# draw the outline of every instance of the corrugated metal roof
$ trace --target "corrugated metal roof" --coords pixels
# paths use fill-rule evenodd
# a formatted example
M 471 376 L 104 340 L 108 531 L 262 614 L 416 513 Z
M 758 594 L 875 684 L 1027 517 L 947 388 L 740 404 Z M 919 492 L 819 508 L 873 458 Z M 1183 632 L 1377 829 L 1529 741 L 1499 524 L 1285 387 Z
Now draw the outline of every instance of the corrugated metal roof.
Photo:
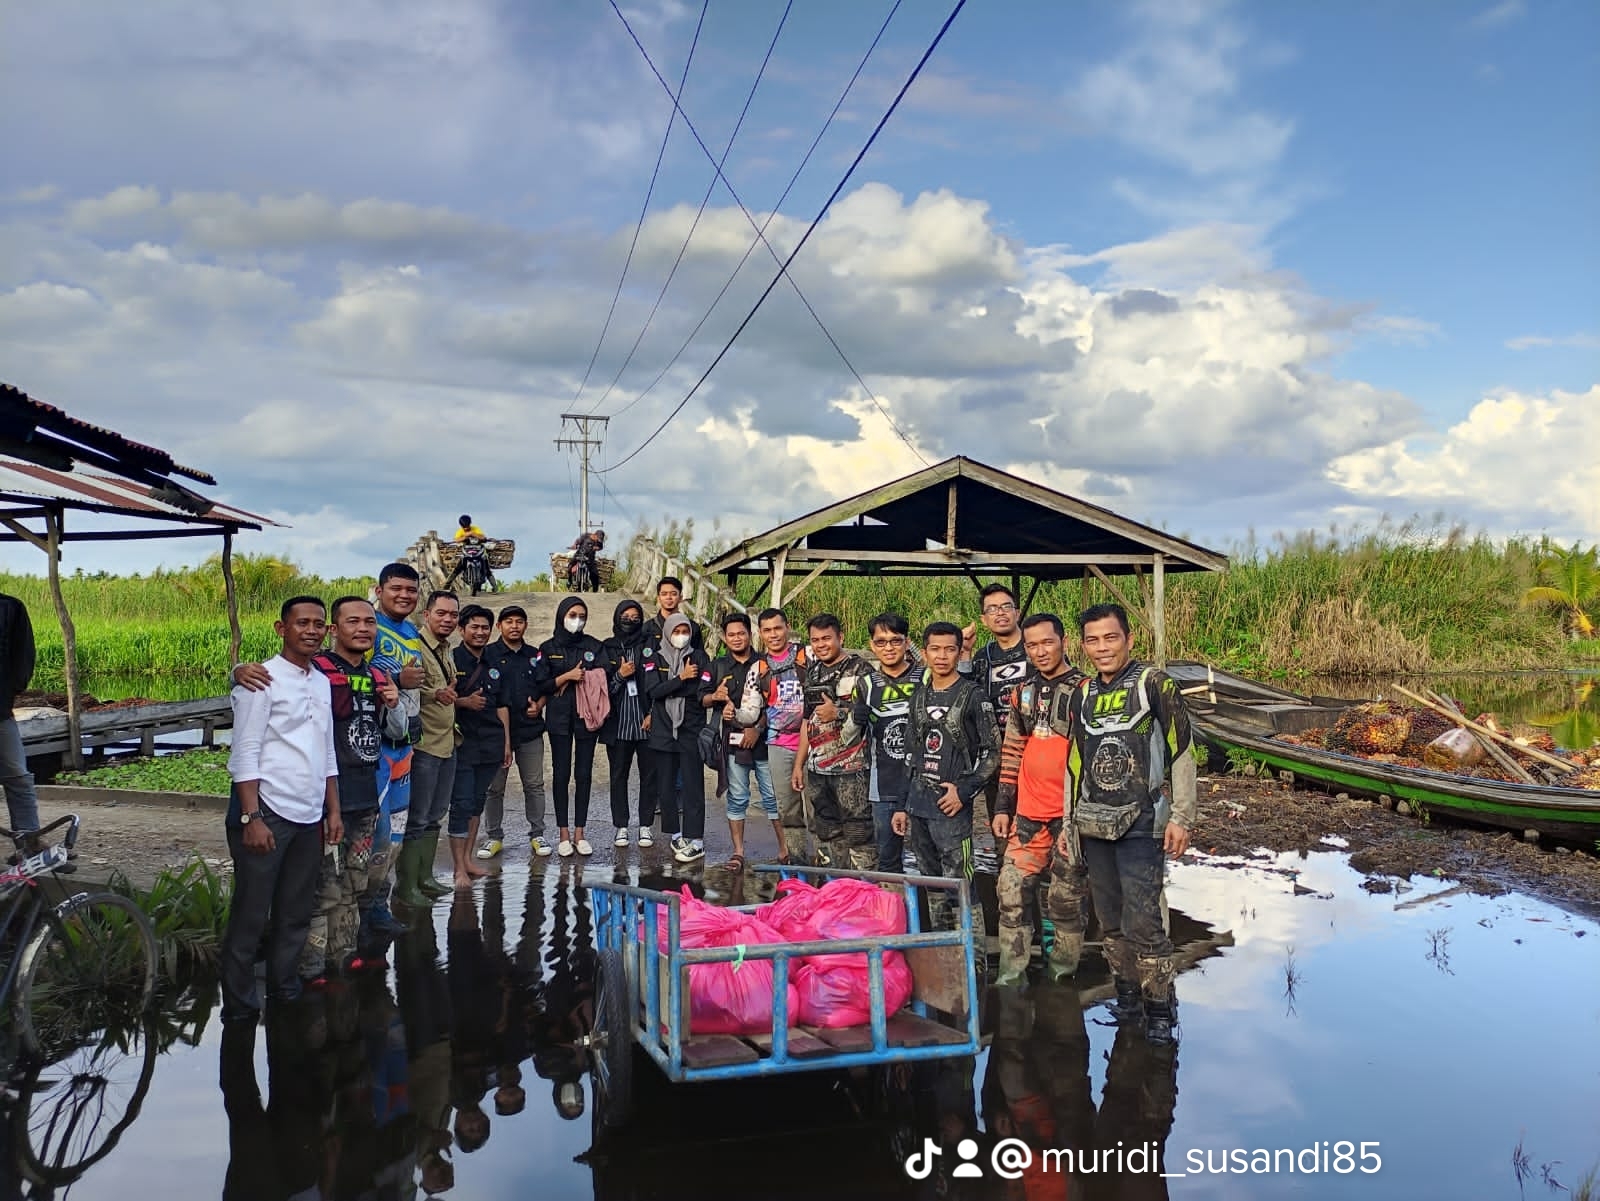
M 216 502 L 203 517 L 152 497 L 144 485 L 103 474 L 85 471 L 61 472 L 5 456 L 0 456 L 0 512 L 7 502 L 14 504 L 32 499 L 61 501 L 73 507 L 86 507 L 151 519 L 214 524 L 228 524 L 255 527 L 281 525 L 265 517 Z
M 130 439 L 118 433 L 75 418 L 55 407 L 33 398 L 12 385 L 0 383 L 0 415 L 10 415 L 114 458 L 132 456 L 145 460 L 138 465 L 163 473 L 174 473 L 214 486 L 217 481 L 208 473 L 176 463 L 168 452 Z

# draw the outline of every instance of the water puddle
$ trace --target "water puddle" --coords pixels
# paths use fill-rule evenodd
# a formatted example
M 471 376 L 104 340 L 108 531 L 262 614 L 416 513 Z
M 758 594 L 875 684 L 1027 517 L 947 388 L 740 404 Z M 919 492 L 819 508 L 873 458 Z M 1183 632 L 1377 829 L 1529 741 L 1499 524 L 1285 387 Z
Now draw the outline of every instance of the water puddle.
M 1515 894 L 1489 900 L 1434 883 L 1374 896 L 1332 847 L 1326 853 L 1179 866 L 1169 888 L 1174 938 L 1186 967 L 1178 982 L 1183 1042 L 1175 1056 L 1105 1023 L 1105 969 L 1093 955 L 1075 983 L 989 997 L 984 1054 L 882 1081 L 818 1073 L 760 1082 L 677 1087 L 646 1078 L 634 1128 L 610 1145 L 594 1146 L 585 1062 L 573 1045 L 589 1018 L 593 976 L 590 899 L 570 866 L 531 874 L 514 866 L 468 899 L 436 908 L 434 928 L 413 937 L 390 975 L 339 987 L 254 1031 L 221 1033 L 206 996 L 189 996 L 185 1013 L 166 1013 L 148 1081 L 132 1070 L 103 1108 L 138 1098 L 137 1112 L 97 1164 L 49 1189 L 22 1182 L 14 1102 L 4 1197 L 422 1198 L 910 1197 L 1563 1197 L 1547 1180 L 1573 1189 L 1600 1156 L 1600 925 Z M 903 1166 L 918 1154 L 933 1170 L 918 1181 Z M 1168 1177 L 1140 1168 L 1154 1149 Z

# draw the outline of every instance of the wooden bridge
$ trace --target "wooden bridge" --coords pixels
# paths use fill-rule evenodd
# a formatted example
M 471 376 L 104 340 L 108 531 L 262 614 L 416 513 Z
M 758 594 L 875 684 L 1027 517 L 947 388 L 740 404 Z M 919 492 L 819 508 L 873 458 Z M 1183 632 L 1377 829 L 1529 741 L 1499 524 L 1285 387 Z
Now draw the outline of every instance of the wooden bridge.
M 218 729 L 231 728 L 232 714 L 229 696 L 220 696 L 198 700 L 157 703 L 83 712 L 80 719 L 81 747 L 87 760 L 103 758 L 109 750 L 120 749 L 153 755 L 158 737 L 198 731 L 201 745 L 212 746 Z M 18 722 L 26 757 L 31 760 L 67 755 L 72 744 L 68 718 L 64 715 L 32 717 Z

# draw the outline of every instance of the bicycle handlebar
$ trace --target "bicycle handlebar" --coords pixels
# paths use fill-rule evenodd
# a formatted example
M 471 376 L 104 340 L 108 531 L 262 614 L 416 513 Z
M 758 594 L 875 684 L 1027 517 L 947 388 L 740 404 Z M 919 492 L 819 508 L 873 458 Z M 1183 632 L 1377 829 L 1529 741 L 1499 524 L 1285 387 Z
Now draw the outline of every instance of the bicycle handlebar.
M 5 837 L 20 847 L 21 839 L 26 836 L 41 838 L 64 826 L 69 828 L 63 844 L 69 849 L 74 848 L 80 831 L 81 821 L 79 815 L 69 813 L 36 831 L 26 831 L 21 834 L 0 826 L 0 837 Z

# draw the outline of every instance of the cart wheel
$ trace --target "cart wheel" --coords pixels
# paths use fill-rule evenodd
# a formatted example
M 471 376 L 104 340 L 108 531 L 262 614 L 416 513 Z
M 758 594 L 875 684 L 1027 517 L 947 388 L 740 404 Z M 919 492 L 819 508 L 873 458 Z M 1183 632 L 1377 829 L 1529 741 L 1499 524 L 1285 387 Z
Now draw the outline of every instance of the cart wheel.
M 605 950 L 599 955 L 594 1006 L 594 1024 L 589 1043 L 596 1120 L 603 1130 L 618 1130 L 630 1121 L 633 1102 L 633 1072 L 634 1056 L 628 984 L 623 956 L 618 950 Z

